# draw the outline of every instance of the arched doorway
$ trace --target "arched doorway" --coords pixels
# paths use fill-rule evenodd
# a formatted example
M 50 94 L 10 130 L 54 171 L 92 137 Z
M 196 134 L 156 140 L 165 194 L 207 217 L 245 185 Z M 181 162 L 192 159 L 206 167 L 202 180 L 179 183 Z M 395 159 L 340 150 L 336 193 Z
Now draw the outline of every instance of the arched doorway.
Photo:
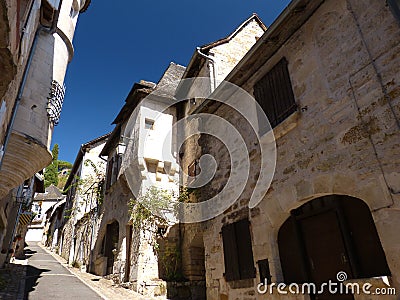
M 107 224 L 105 237 L 104 238 L 102 247 L 103 246 L 104 247 L 102 252 L 103 252 L 105 257 L 107 257 L 107 264 L 106 275 L 113 274 L 114 258 L 115 258 L 113 250 L 118 250 L 119 234 L 119 224 L 116 220 L 113 223 Z
M 295 283 L 314 282 L 317 286 L 330 280 L 336 281 L 336 277 L 339 272 L 346 272 L 348 279 L 370 278 L 372 277 L 390 275 L 384 252 L 370 211 L 366 203 L 354 197 L 338 195 L 330 195 L 315 199 L 292 211 L 290 216 L 281 227 L 278 234 L 278 242 L 281 264 L 284 277 L 286 283 Z M 331 295 L 327 293 L 320 295 L 312 295 L 312 299 L 353 299 L 352 295 Z

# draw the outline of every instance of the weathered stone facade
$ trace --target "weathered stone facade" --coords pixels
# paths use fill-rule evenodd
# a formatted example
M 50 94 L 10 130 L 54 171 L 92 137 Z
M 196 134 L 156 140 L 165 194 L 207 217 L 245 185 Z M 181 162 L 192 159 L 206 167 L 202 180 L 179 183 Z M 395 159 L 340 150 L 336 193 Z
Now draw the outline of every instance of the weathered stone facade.
M 178 179 L 176 156 L 173 152 L 173 144 L 172 135 L 167 134 L 176 120 L 176 112 L 174 106 L 166 108 L 173 103 L 172 96 L 185 68 L 172 62 L 157 84 L 143 81 L 134 85 L 126 100 L 126 103 L 114 121 L 116 126 L 107 143 L 103 149 L 101 155 L 108 158 L 106 185 L 104 204 L 102 210 L 102 218 L 96 243 L 90 271 L 100 275 L 108 275 L 118 282 L 123 282 L 131 288 L 143 294 L 156 296 L 165 294 L 166 288 L 156 247 L 157 243 L 158 231 L 165 229 L 166 225 L 159 229 L 156 223 L 145 219 L 139 224 L 134 224 L 132 212 L 140 204 L 132 201 L 146 194 L 149 188 L 156 186 L 161 189 L 172 190 L 177 189 L 176 183 Z M 170 153 L 168 157 L 163 156 L 165 152 Z
M 67 260 L 69 264 L 79 265 L 86 269 L 90 269 L 90 262 L 94 245 L 96 240 L 99 224 L 101 220 L 101 210 L 104 194 L 104 186 L 106 163 L 99 156 L 110 134 L 106 134 L 82 145 L 79 150 L 72 168 L 64 188 L 67 192 L 66 203 L 63 213 L 63 222 L 60 234 L 61 238 L 58 244 L 59 252 L 63 258 Z
M 3 1 L 1 5 L 3 13 L 2 17 L 8 18 L 8 22 L 1 26 L 4 31 L 2 38 L 3 42 L 0 46 L 2 56 L 6 55 L 1 72 L 12 78 L 4 78 L 1 84 L 0 123 L 0 151 L 1 156 L 0 197 L 4 197 L 11 189 L 16 187 L 45 167 L 51 162 L 51 154 L 49 150 L 53 130 L 58 121 L 64 95 L 64 78 L 68 64 L 73 56 L 72 40 L 79 12 L 84 11 L 91 2 L 82 0 L 46 1 L 19 1 L 15 3 L 11 1 Z
M 390 283 L 400 290 L 399 255 L 399 240 L 396 233 L 399 223 L 399 133 L 400 99 L 398 70 L 400 66 L 400 33 L 399 24 L 383 1 L 321 1 L 322 5 L 293 2 L 250 51 L 227 78 L 252 94 L 254 85 L 284 56 L 288 62 L 288 68 L 298 111 L 274 128 L 277 148 L 277 163 L 273 181 L 263 201 L 252 209 L 248 209 L 248 202 L 258 178 L 258 171 L 251 171 L 246 188 L 239 200 L 222 215 L 199 226 L 204 233 L 205 262 L 207 289 L 207 299 L 262 299 L 267 298 L 308 299 L 308 296 L 292 295 L 259 295 L 256 289 L 259 279 L 259 268 L 253 280 L 227 281 L 224 275 L 224 252 L 221 233 L 222 226 L 247 217 L 250 221 L 253 257 L 255 262 L 268 259 L 273 283 L 284 281 L 278 244 L 278 232 L 293 210 L 314 199 L 327 195 L 347 195 L 361 200 L 367 204 L 371 212 L 391 272 Z M 215 109 L 211 106 L 208 111 L 223 117 L 233 123 L 245 138 L 248 145 L 253 170 L 259 170 L 259 147 L 253 143 L 251 130 L 225 106 Z M 218 161 L 222 161 L 226 151 L 221 144 L 202 136 L 198 142 L 203 152 L 213 154 Z M 225 184 L 226 177 L 215 177 L 210 185 L 199 192 L 206 197 Z M 365 295 L 357 295 L 355 299 L 367 299 Z M 370 279 L 359 279 L 364 283 Z M 296 19 L 291 16 L 296 11 Z M 225 165 L 218 168 L 230 168 Z
M 221 83 L 232 71 L 238 62 L 244 57 L 247 52 L 265 32 L 266 28 L 257 15 L 253 15 L 237 28 L 229 37 L 202 47 L 202 51 L 214 59 L 214 63 L 206 60 L 198 60 L 197 55 L 193 56 L 186 73 L 186 78 L 197 77 L 209 77 L 211 90 L 213 90 L 213 66 L 217 70 L 217 85 Z M 214 235 L 206 241 L 207 225 L 203 223 L 194 223 L 192 224 L 181 224 L 180 233 L 182 257 L 182 271 L 189 285 L 196 288 L 188 299 L 201 299 L 205 297 L 205 283 L 207 278 L 207 287 L 210 283 L 210 278 L 205 277 L 215 273 L 221 263 L 221 257 L 214 259 L 216 253 L 222 249 Z M 196 135 L 187 139 L 179 151 L 181 156 L 180 165 L 182 172 L 186 173 L 190 165 L 206 153 L 211 154 L 217 160 L 218 166 L 212 182 L 217 184 L 211 187 L 209 184 L 189 196 L 191 201 L 203 201 L 208 196 L 216 193 L 208 190 L 211 188 L 219 191 L 226 181 L 226 166 L 219 167 L 221 162 L 227 161 L 226 148 L 219 140 L 207 135 L 207 142 L 203 142 L 204 136 Z M 182 109 L 185 115 L 189 115 L 199 109 L 204 101 L 197 98 L 195 102 L 186 102 Z M 200 124 L 196 119 L 186 122 L 185 126 L 197 128 Z M 205 147 L 211 147 L 209 138 L 217 147 L 214 151 L 206 151 Z M 211 252 L 205 248 L 206 244 L 210 245 L 213 244 Z M 234 115 L 231 110 L 230 116 Z M 203 124 L 202 130 L 206 129 Z M 201 71 L 196 72 L 197 68 Z

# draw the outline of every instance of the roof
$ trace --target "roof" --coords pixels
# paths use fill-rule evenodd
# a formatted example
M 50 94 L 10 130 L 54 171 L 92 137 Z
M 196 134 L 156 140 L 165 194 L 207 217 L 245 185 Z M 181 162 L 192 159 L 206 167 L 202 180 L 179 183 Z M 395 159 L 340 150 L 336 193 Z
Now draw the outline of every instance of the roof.
M 175 92 L 184 73 L 186 69 L 187 68 L 183 66 L 172 62 L 170 64 L 160 79 L 155 89 L 155 94 L 163 97 L 170 98 L 174 97 L 175 93 Z
M 155 89 L 156 84 L 152 82 L 142 80 L 138 83 L 134 83 L 134 84 L 125 101 L 125 104 L 120 111 L 115 119 L 111 124 L 118 124 L 123 122 L 127 117 L 128 119 L 130 115 L 139 102 L 144 98 L 143 96 L 151 93 Z
M 252 21 L 256 21 L 264 31 L 267 31 L 267 27 L 261 20 L 256 13 L 254 13 L 235 29 L 231 34 L 224 38 L 220 39 L 216 41 L 202 46 L 197 49 L 206 54 L 211 49 L 217 46 L 227 43 L 233 39 L 242 29 Z M 183 77 L 184 78 L 188 78 L 195 77 L 200 69 L 199 64 L 205 59 L 198 54 L 198 50 L 196 49 L 193 54 L 189 64 Z
M 249 80 L 284 44 L 314 13 L 325 0 L 292 0 L 289 4 L 267 30 L 258 40 L 253 46 L 226 77 L 225 80 L 241 87 L 249 81 Z M 209 107 L 215 105 L 217 106 L 221 104 L 211 100 L 207 100 L 193 112 L 198 113 L 202 111 L 208 110 Z M 218 88 L 213 92 L 216 94 L 220 92 Z M 212 98 L 218 98 L 216 95 Z
M 108 139 L 111 133 L 108 133 L 104 135 L 94 139 L 84 144 L 82 144 L 79 150 L 76 158 L 66 183 L 64 187 L 64 191 L 65 190 L 69 187 L 73 180 L 75 176 L 82 161 L 85 151 L 92 146 L 97 144 L 98 143 L 105 141 Z
M 100 156 L 108 156 L 109 152 L 116 147 L 120 139 L 121 133 L 121 124 L 117 124 L 112 132 L 111 131 L 110 137 L 107 141 L 102 150 L 100 154 Z
M 35 201 L 52 200 L 59 200 L 63 198 L 64 198 L 64 196 L 61 192 L 56 186 L 52 185 L 51 185 L 45 189 L 45 193 L 37 193 L 35 197 L 34 198 Z
M 106 144 L 101 151 L 100 156 L 107 156 L 110 151 L 118 144 L 121 134 L 122 123 L 128 120 L 134 110 L 145 97 L 151 94 L 161 99 L 171 99 L 174 97 L 176 89 L 186 69 L 184 66 L 171 62 L 161 77 L 157 84 L 140 80 L 140 83 L 135 83 L 125 101 L 124 105 L 115 119 L 112 124 L 117 124 Z
M 289 4 L 249 51 L 225 79 L 241 87 L 251 76 L 256 73 L 258 69 L 262 67 L 266 61 L 268 61 L 295 32 L 308 20 L 324 1 L 325 0 L 292 0 Z
M 262 21 L 256 13 L 254 13 L 247 19 L 229 35 L 227 37 L 223 38 L 211 43 L 201 46 L 200 49 L 205 52 L 212 48 L 213 48 L 222 44 L 227 43 L 231 40 L 248 24 L 253 20 L 257 22 L 264 31 L 266 31 L 267 27 Z

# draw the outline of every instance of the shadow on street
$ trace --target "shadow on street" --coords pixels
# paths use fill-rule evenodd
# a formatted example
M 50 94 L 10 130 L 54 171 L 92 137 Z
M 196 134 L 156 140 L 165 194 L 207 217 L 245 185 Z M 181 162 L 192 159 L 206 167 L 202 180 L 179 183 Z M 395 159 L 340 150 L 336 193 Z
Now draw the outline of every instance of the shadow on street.
M 42 273 L 51 271 L 48 269 L 41 269 L 34 267 L 30 265 L 27 265 L 26 268 L 27 268 L 26 275 L 25 287 L 24 300 L 28 300 L 29 298 L 29 293 L 35 290 L 35 286 L 36 287 L 38 283 L 38 279 L 40 278 Z M 38 251 L 34 251 L 28 248 L 23 251 L 27 259 L 34 255 Z

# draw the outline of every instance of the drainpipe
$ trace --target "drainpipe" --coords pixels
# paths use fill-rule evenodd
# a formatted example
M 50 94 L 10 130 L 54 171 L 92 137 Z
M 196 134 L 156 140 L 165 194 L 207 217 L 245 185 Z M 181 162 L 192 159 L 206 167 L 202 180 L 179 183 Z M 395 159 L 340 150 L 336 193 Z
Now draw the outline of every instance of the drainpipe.
M 201 52 L 201 48 L 199 47 L 197 47 L 197 53 L 204 58 L 208 60 L 212 63 L 213 67 L 213 71 L 214 83 L 213 89 L 214 91 L 217 87 L 217 78 L 216 80 L 217 72 L 217 66 L 215 61 L 213 57 L 207 55 Z
M 62 4 L 62 0 L 60 0 L 58 8 L 54 15 L 53 25 L 49 28 L 45 27 L 40 24 L 37 29 L 35 35 L 30 51 L 27 62 L 25 67 L 20 85 L 18 91 L 17 97 L 15 101 L 14 105 L 12 109 L 11 119 L 9 124 L 7 128 L 6 135 L 4 140 L 3 151 L 0 162 L 0 171 L 2 168 L 2 166 L 13 127 L 20 102 L 21 101 L 29 71 L 32 63 L 33 58 L 37 45 L 39 36 L 42 31 L 51 35 L 55 33 L 57 29 L 57 25 Z

